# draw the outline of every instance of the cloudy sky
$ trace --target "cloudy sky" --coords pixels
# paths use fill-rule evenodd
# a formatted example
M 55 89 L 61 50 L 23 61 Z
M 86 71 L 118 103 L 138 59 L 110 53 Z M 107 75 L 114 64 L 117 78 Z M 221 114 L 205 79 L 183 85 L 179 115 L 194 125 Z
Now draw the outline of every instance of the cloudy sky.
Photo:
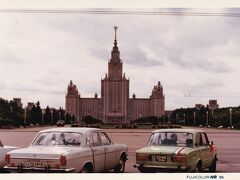
M 107 70 L 107 65 L 113 45 L 114 35 L 113 26 L 118 25 L 118 43 L 123 63 L 123 69 L 130 81 L 130 96 L 135 92 L 137 97 L 143 97 L 148 98 L 154 85 L 160 80 L 164 89 L 166 109 L 169 110 L 181 107 L 191 107 L 198 103 L 207 104 L 209 99 L 217 99 L 220 107 L 240 106 L 240 51 L 239 47 L 240 41 L 240 17 L 212 16 L 188 16 L 156 15 L 97 14 L 61 13 L 23 13 L 1 12 L 0 23 L 0 97 L 10 100 L 14 97 L 22 98 L 23 103 L 40 101 L 42 106 L 50 105 L 52 107 L 64 107 L 66 90 L 70 79 L 77 85 L 82 97 L 92 97 L 96 91 L 100 95 L 100 83 Z M 240 13 L 240 9 L 217 9 L 213 10 L 199 9 L 161 9 L 157 11 L 197 13 L 201 12 Z

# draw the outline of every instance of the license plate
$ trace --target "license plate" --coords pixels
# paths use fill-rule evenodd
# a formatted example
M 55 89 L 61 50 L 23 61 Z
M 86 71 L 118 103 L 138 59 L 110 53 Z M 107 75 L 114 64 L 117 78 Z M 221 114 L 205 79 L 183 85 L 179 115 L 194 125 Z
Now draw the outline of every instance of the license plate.
M 24 166 L 27 167 L 44 167 L 44 163 L 40 162 L 25 162 Z
M 156 157 L 156 161 L 161 162 L 167 162 L 167 156 L 165 155 L 157 155 Z

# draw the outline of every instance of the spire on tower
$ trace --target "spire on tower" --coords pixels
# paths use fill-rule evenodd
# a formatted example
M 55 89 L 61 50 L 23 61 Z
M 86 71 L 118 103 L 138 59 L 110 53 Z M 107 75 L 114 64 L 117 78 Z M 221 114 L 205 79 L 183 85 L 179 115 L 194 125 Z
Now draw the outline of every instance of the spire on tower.
M 114 26 L 115 34 L 114 45 L 116 48 L 117 44 L 117 32 L 118 26 Z

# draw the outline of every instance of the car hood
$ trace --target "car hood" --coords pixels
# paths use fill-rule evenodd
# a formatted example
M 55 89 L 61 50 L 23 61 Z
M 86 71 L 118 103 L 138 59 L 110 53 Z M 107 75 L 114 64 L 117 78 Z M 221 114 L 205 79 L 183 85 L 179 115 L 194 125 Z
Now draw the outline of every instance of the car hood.
M 65 155 L 71 152 L 72 151 L 76 151 L 78 148 L 78 151 L 81 147 L 74 148 L 72 147 L 60 147 L 52 146 L 54 147 L 44 146 L 31 146 L 27 148 L 23 148 L 15 150 L 14 150 L 8 153 L 9 155 L 10 153 L 11 158 L 42 158 L 46 159 L 51 158 L 59 158 L 61 155 Z
M 179 154 L 177 153 L 185 154 L 189 152 L 192 148 L 187 147 L 183 147 L 169 146 L 149 146 L 145 147 L 136 151 L 138 153 L 142 153 L 157 154 L 161 153 L 162 154 Z

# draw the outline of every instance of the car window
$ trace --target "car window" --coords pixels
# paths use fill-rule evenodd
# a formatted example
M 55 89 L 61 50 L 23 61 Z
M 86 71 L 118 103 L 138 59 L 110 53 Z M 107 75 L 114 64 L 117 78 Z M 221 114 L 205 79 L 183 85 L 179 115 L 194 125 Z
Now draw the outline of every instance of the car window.
M 153 133 L 150 138 L 148 144 L 150 146 L 171 146 L 188 147 L 192 147 L 193 145 L 193 137 L 192 133 L 184 132 L 155 132 L 157 133 Z
M 72 132 L 45 132 L 40 134 L 39 134 L 35 140 L 34 141 L 32 145 L 35 146 L 79 146 L 81 145 L 82 135 L 83 134 Z
M 203 144 L 203 146 L 208 146 L 209 144 L 207 137 L 205 133 L 201 133 Z
M 100 138 L 103 145 L 110 145 L 111 143 L 110 139 L 109 139 L 105 133 L 101 132 L 100 134 Z
M 100 146 L 101 144 L 101 142 L 99 136 L 97 132 L 96 132 L 92 133 L 92 134 L 89 139 L 91 147 L 92 146 Z
M 0 147 L 3 147 L 3 145 L 1 141 L 0 142 Z

